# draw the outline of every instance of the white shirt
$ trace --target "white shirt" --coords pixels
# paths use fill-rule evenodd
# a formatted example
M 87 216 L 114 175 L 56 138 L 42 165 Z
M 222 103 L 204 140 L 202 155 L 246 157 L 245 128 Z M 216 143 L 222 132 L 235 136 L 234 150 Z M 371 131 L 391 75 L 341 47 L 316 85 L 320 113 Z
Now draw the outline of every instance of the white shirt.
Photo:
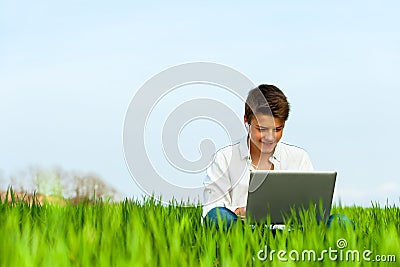
M 237 142 L 230 145 L 219 150 L 215 153 L 213 162 L 208 168 L 206 178 L 204 182 L 205 187 L 204 192 L 203 219 L 213 207 L 225 207 L 234 212 L 237 207 L 245 207 L 247 204 L 248 191 L 250 176 L 250 172 L 253 168 L 252 166 L 247 143 L 247 135 Z M 301 148 L 281 142 L 278 142 L 273 154 L 269 159 L 274 166 L 274 170 L 289 170 L 310 171 L 314 169 L 307 153 Z

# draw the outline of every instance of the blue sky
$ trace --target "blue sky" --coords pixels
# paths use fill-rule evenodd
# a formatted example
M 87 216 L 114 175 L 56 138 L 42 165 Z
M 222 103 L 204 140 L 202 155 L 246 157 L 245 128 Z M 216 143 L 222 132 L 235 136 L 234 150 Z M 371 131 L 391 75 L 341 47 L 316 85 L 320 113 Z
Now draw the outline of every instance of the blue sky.
M 323 3 L 317 1 L 274 3 L 270 1 L 258 1 L 247 3 L 200 1 L 188 3 L 180 3 L 176 1 L 135 3 L 128 1 L 114 3 L 103 1 L 43 1 L 39 3 L 2 1 L 0 5 L 0 128 L 0 175 L 7 177 L 34 165 L 50 168 L 57 165 L 65 169 L 97 173 L 125 196 L 139 195 L 140 191 L 131 178 L 125 165 L 122 146 L 122 129 L 125 112 L 133 96 L 145 81 L 166 68 L 186 62 L 207 61 L 223 64 L 239 70 L 255 83 L 274 83 L 286 93 L 293 108 L 284 135 L 284 140 L 302 147 L 308 151 L 316 169 L 337 170 L 339 174 L 335 194 L 336 202 L 339 198 L 346 204 L 370 205 L 371 201 L 399 203 L 400 183 L 397 165 L 400 146 L 396 140 L 400 133 L 398 103 L 400 79 L 397 73 L 400 68 L 399 4 L 395 1 L 339 1 Z M 187 136 L 183 137 L 181 146 L 189 155 L 193 148 Z M 196 132 L 210 132 L 208 126 L 194 125 Z M 227 99 L 221 91 L 210 92 L 210 97 Z M 232 103 L 233 110 L 241 112 L 240 104 Z M 218 139 L 217 144 L 222 146 L 225 139 Z M 162 159 L 153 159 L 163 167 Z

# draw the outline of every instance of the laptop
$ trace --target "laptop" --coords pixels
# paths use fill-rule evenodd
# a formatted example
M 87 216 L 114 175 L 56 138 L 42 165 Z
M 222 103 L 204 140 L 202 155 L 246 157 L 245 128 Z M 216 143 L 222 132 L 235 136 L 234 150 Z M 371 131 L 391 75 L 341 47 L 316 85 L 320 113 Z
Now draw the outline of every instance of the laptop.
M 285 220 L 291 216 L 294 209 L 299 219 L 300 210 L 309 209 L 311 205 L 315 207 L 317 220 L 327 222 L 330 212 L 337 172 L 333 171 L 310 171 L 306 172 L 294 171 L 280 171 L 256 170 L 250 172 L 250 180 L 246 211 L 246 217 L 249 217 L 251 221 L 262 222 L 266 222 L 269 216 L 271 224 L 284 224 Z

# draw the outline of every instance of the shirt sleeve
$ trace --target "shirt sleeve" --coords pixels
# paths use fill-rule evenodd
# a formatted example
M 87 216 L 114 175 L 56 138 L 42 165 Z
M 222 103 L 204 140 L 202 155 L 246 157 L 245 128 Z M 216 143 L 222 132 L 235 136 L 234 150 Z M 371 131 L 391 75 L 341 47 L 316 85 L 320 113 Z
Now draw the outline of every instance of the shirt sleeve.
M 307 152 L 304 151 L 304 153 L 301 161 L 300 168 L 299 170 L 302 171 L 313 171 L 314 169 L 311 161 L 309 156 Z
M 203 219 L 211 209 L 215 207 L 225 207 L 229 208 L 232 202 L 231 199 L 231 181 L 229 177 L 228 167 L 227 160 L 223 154 L 224 153 L 217 153 L 214 158 L 212 164 L 208 167 L 206 177 L 204 183 L 205 188 L 203 194 Z

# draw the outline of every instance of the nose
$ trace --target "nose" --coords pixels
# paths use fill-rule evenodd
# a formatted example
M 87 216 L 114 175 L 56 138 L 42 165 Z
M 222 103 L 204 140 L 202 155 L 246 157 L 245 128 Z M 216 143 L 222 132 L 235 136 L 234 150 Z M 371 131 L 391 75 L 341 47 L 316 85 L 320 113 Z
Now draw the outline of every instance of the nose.
M 263 132 L 263 139 L 269 142 L 273 142 L 275 140 L 276 136 L 276 134 L 274 130 L 273 129 L 269 129 L 269 130 Z

